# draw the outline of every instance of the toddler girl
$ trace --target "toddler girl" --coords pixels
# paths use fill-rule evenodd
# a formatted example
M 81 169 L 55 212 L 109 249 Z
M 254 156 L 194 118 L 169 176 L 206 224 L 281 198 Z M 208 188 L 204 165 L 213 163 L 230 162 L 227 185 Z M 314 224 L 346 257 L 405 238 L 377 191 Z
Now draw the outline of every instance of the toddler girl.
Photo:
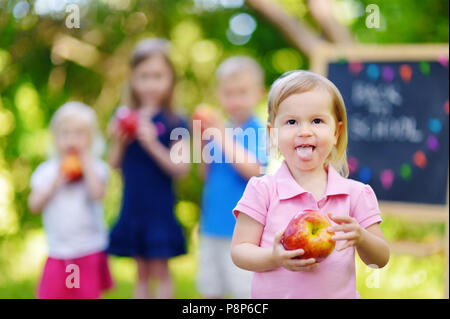
M 255 272 L 251 289 L 253 298 L 360 298 L 356 289 L 355 270 L 355 249 L 365 264 L 380 268 L 385 266 L 389 259 L 389 249 L 379 226 L 381 219 L 376 196 L 370 186 L 347 178 L 348 170 L 346 159 L 347 135 L 347 124 L 345 106 L 341 95 L 335 85 L 322 76 L 306 71 L 293 71 L 280 78 L 273 84 L 269 94 L 268 109 L 269 113 L 268 128 L 270 136 L 275 136 L 278 149 L 285 159 L 276 174 L 251 178 L 241 199 L 233 211 L 237 219 L 231 250 L 232 258 L 237 266 Z M 305 252 L 301 249 L 286 251 L 280 242 L 284 230 L 291 219 L 300 211 L 315 210 L 331 218 L 332 226 L 328 229 L 335 232 L 336 249 L 320 263 L 312 258 L 298 259 Z
M 50 124 L 55 144 L 55 154 L 48 160 L 38 166 L 31 178 L 31 192 L 29 198 L 29 206 L 32 213 L 42 212 L 43 224 L 48 241 L 48 257 L 38 289 L 38 298 L 99 298 L 102 291 L 111 287 L 112 283 L 105 252 L 107 244 L 107 235 L 101 202 L 108 174 L 108 165 L 98 158 L 100 152 L 99 147 L 101 140 L 97 128 L 97 116 L 92 108 L 79 102 L 68 102 L 59 108 L 53 116 Z M 73 157 L 66 163 L 66 158 L 69 154 Z

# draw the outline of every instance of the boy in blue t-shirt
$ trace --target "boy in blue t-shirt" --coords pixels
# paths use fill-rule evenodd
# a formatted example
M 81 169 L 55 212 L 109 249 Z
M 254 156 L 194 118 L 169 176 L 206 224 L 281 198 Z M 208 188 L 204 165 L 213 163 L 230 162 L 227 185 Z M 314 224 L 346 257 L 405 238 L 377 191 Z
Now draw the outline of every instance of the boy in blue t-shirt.
M 197 281 L 197 288 L 204 297 L 211 298 L 222 298 L 228 295 L 234 298 L 250 298 L 250 292 L 251 272 L 240 269 L 232 262 L 230 254 L 231 242 L 235 224 L 235 220 L 231 212 L 241 197 L 250 178 L 262 174 L 267 163 L 267 157 L 265 147 L 266 129 L 252 113 L 254 108 L 264 95 L 264 72 L 258 63 L 250 57 L 242 56 L 234 56 L 224 61 L 219 67 L 216 73 L 218 84 L 218 99 L 228 117 L 228 121 L 224 124 L 216 117 L 207 121 L 206 126 L 219 129 L 222 137 L 220 142 L 214 140 L 211 154 L 214 159 L 210 164 L 202 163 L 204 180 L 201 209 L 199 248 L 199 263 Z M 221 160 L 217 160 L 215 152 L 219 152 Z M 233 135 L 226 134 L 227 129 Z

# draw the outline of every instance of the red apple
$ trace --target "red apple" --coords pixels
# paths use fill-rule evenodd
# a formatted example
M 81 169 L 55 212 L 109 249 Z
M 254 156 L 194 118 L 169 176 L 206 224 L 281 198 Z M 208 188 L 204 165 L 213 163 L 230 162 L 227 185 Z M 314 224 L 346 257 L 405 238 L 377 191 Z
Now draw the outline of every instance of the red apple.
M 208 120 L 213 120 L 218 118 L 217 112 L 208 105 L 206 104 L 200 104 L 195 110 L 192 116 L 193 121 L 194 120 L 200 120 L 201 122 L 201 127 L 202 131 L 206 129 L 207 128 L 205 125 Z
M 318 262 L 319 262 L 326 258 L 335 248 L 335 242 L 332 238 L 335 232 L 330 232 L 326 229 L 331 226 L 331 223 L 327 216 L 313 210 L 306 210 L 306 211 L 298 213 L 289 223 L 282 236 L 281 242 L 286 250 L 294 250 L 302 248 L 305 253 L 297 258 L 306 259 L 313 258 Z
M 61 164 L 61 168 L 66 178 L 70 181 L 74 181 L 79 180 L 82 176 L 83 175 L 82 170 L 82 166 L 81 161 L 77 154 L 73 153 L 68 153 L 64 158 Z
M 122 106 L 117 109 L 116 114 L 116 118 L 118 123 L 119 129 L 123 132 L 128 136 L 132 138 L 135 137 L 138 125 L 138 116 L 137 112 L 132 110 L 126 106 Z

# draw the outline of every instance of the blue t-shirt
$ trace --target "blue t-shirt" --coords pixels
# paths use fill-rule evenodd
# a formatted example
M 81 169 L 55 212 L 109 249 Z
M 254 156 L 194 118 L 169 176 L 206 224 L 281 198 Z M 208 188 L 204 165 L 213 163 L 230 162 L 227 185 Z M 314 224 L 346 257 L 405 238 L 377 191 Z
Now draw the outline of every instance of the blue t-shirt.
M 231 163 L 226 163 L 223 153 L 221 162 L 214 161 L 210 164 L 203 189 L 202 200 L 202 208 L 200 222 L 200 231 L 204 234 L 214 236 L 231 238 L 233 234 L 235 223 L 235 219 L 232 214 L 232 211 L 241 197 L 245 189 L 248 180 L 241 176 Z M 266 142 L 266 129 L 253 115 L 239 128 L 234 127 L 234 140 L 244 146 L 247 150 L 255 155 L 261 165 L 267 165 Z M 211 153 L 213 154 L 217 150 L 217 146 L 213 145 Z M 214 143 L 213 140 L 208 143 Z

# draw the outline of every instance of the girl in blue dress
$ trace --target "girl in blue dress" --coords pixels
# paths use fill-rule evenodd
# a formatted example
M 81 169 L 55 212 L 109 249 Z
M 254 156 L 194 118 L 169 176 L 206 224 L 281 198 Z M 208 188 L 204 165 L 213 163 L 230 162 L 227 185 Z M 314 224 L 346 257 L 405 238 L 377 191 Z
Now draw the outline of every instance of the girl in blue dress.
M 173 290 L 167 262 L 169 258 L 185 253 L 185 242 L 182 230 L 174 215 L 175 194 L 173 188 L 173 179 L 185 175 L 189 170 L 189 164 L 171 161 L 170 152 L 173 147 L 182 147 L 176 143 L 190 143 L 183 140 L 173 141 L 170 137 L 171 130 L 178 127 L 187 128 L 187 123 L 173 112 L 171 105 L 175 82 L 175 71 L 168 57 L 167 41 L 163 39 L 145 39 L 137 45 L 131 57 L 131 73 L 127 91 L 129 108 L 136 110 L 139 118 L 136 136 L 131 138 L 121 131 L 116 121 L 112 121 L 109 127 L 111 142 L 109 161 L 112 167 L 121 169 L 124 185 L 122 204 L 119 218 L 111 232 L 109 245 L 107 252 L 114 255 L 131 257 L 136 260 L 138 273 L 135 298 L 150 298 L 149 282 L 151 278 L 159 281 L 158 290 L 154 296 L 158 298 L 172 298 Z

